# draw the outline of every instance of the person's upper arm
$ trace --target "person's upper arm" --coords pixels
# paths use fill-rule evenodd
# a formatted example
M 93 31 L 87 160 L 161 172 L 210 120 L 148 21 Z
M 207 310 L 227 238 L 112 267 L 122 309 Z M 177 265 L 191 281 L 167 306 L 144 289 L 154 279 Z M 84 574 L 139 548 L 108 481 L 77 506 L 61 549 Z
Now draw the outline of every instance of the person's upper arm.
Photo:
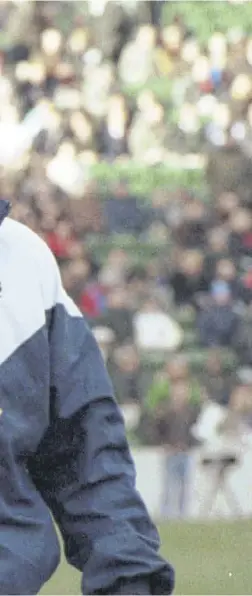
M 135 470 L 126 439 L 122 416 L 113 396 L 113 389 L 96 342 L 84 319 L 63 290 L 58 269 L 53 257 L 48 250 L 45 265 L 43 290 L 47 313 L 51 368 L 51 424 L 36 455 L 32 469 L 34 482 L 53 514 L 63 536 L 66 555 L 69 562 L 83 572 L 82 589 L 85 594 L 148 594 L 152 593 L 169 594 L 173 587 L 173 569 L 158 555 L 159 543 L 158 534 L 135 487 Z
M 103 361 L 102 355 L 92 332 L 83 316 L 72 300 L 67 294 L 63 288 L 58 267 L 53 256 L 49 253 L 46 281 L 46 286 L 44 290 L 50 348 L 51 376 L 51 387 L 54 391 L 54 400 L 58 415 L 63 418 L 73 414 L 81 407 L 86 406 L 93 400 L 103 396 L 113 397 L 113 388 Z

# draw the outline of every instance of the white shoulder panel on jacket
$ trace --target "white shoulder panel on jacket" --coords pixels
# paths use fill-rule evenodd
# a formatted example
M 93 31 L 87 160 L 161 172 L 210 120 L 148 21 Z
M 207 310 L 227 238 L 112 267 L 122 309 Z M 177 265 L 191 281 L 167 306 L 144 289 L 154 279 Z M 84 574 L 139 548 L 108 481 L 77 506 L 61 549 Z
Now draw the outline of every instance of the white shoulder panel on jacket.
M 77 317 L 82 315 L 74 303 L 66 293 L 62 285 L 59 269 L 55 258 L 48 246 L 39 236 L 26 226 L 9 218 L 6 218 L 0 228 L 0 244 L 5 254 L 10 256 L 11 260 L 16 264 L 16 268 L 23 269 L 30 271 L 32 277 L 29 282 L 31 287 L 35 282 L 40 285 L 43 300 L 44 310 L 48 311 L 58 304 L 62 304 L 66 309 L 69 315 Z

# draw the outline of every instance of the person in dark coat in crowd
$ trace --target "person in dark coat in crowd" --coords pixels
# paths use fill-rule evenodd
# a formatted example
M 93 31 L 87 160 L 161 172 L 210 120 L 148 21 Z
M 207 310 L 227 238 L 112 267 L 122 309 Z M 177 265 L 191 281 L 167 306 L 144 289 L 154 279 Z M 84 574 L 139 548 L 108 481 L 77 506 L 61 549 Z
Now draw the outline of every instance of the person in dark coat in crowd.
M 138 199 L 130 194 L 127 183 L 125 181 L 121 181 L 116 186 L 114 194 L 111 198 L 106 198 L 104 205 L 104 218 L 107 226 L 107 230 L 109 233 L 126 234 L 138 234 L 145 230 L 146 230 L 146 224 L 148 224 L 150 219 L 150 214 L 148 210 L 140 205 Z
M 215 283 L 214 282 L 211 293 L 211 300 L 210 304 L 206 306 L 199 312 L 197 324 L 200 340 L 203 346 L 208 347 L 220 346 L 227 347 L 231 345 L 238 326 L 239 319 L 239 315 L 234 311 L 231 292 L 227 284 L 223 281 L 219 281 Z
M 173 290 L 175 303 L 179 306 L 186 305 L 191 305 L 196 306 L 197 302 L 197 296 L 198 296 L 207 292 L 209 288 L 209 283 L 204 274 L 203 265 L 204 261 L 202 252 L 194 250 L 179 252 L 174 270 L 170 278 L 170 285 Z
M 210 350 L 201 378 L 202 384 L 205 388 L 209 399 L 222 405 L 227 406 L 229 402 L 231 391 L 234 384 L 234 376 L 230 370 L 223 370 L 221 358 L 221 353 L 219 348 L 214 348 Z
M 140 404 L 144 396 L 143 373 L 139 355 L 134 345 L 128 342 L 123 344 L 115 350 L 112 358 L 109 364 L 109 369 L 118 403 L 123 404 L 132 404 L 130 403 Z

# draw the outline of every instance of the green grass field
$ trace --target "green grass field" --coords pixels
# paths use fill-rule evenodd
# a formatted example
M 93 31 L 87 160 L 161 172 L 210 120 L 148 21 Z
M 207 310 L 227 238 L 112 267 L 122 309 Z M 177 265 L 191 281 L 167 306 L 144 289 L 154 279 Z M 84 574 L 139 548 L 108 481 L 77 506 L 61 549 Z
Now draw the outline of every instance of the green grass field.
M 251 563 L 252 551 L 252 520 L 239 522 L 213 522 L 206 524 L 191 523 L 171 524 L 166 524 L 160 527 L 162 543 L 162 552 L 175 566 L 177 578 L 176 589 L 176 594 L 227 595 L 241 594 L 246 595 L 252 594 L 252 567 Z M 49 583 L 43 588 L 42 595 L 80 595 L 80 575 L 67 565 L 62 557 L 62 562 L 57 572 Z

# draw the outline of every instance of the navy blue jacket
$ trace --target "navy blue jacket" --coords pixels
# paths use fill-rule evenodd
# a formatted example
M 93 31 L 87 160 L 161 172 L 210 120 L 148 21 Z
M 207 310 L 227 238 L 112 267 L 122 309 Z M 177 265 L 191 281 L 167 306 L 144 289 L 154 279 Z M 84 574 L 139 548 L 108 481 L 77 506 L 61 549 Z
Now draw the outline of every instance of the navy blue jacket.
M 0 594 L 36 594 L 50 577 L 59 563 L 60 551 L 52 516 L 61 530 L 68 562 L 82 572 L 82 594 L 170 594 L 173 588 L 173 569 L 159 556 L 159 536 L 135 487 L 135 471 L 126 440 L 122 417 L 113 396 L 113 390 L 96 343 L 93 336 L 80 313 L 63 289 L 55 260 L 45 243 L 25 226 L 4 217 L 8 211 L 8 204 L 0 201 L 0 325 L 1 331 L 0 354 L 0 525 Z

